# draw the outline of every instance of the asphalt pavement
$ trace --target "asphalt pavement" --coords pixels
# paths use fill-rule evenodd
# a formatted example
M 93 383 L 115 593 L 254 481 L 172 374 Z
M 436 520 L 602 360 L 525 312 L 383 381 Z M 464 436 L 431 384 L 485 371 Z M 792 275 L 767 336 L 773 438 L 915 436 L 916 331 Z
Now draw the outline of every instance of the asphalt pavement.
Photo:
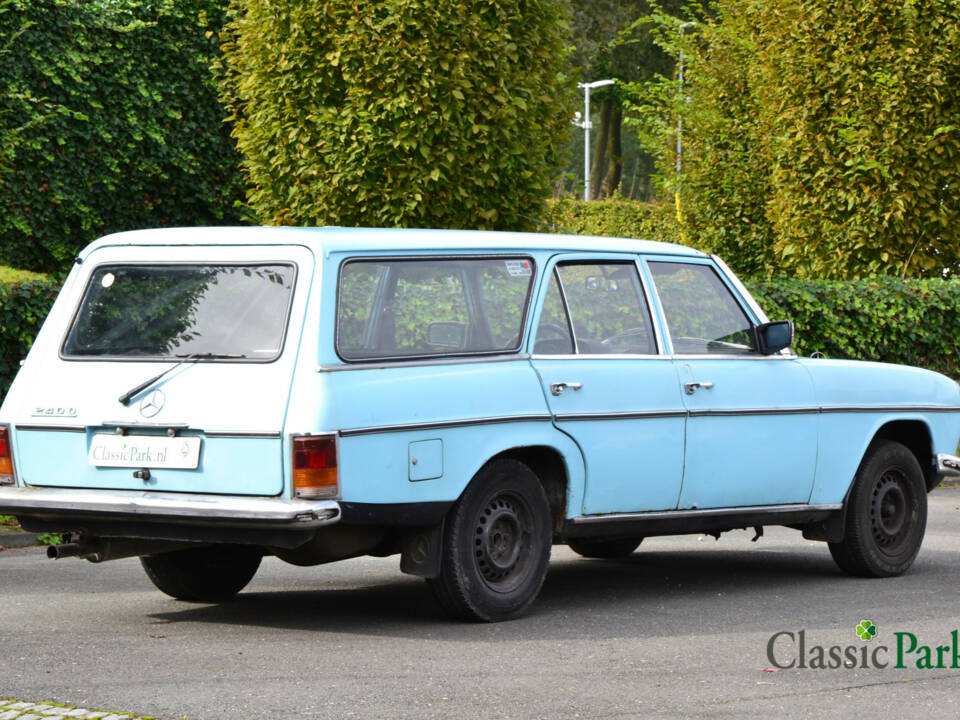
M 926 541 L 914 568 L 904 577 L 880 580 L 848 578 L 835 567 L 824 544 L 804 541 L 796 531 L 773 527 L 755 544 L 752 532 L 736 531 L 716 540 L 701 536 L 647 539 L 628 560 L 587 560 L 557 546 L 543 592 L 527 618 L 494 625 L 452 623 L 441 615 L 422 580 L 400 574 L 397 558 L 363 558 L 315 568 L 296 568 L 268 558 L 252 583 L 234 602 L 218 606 L 177 602 L 154 590 L 134 558 L 96 565 L 76 560 L 47 561 L 40 547 L 0 551 L 0 695 L 88 708 L 117 708 L 162 720 L 240 718 L 460 718 L 859 717 L 881 712 L 885 717 L 924 718 L 954 715 L 960 698 L 960 667 L 951 667 L 953 630 L 960 634 L 960 488 L 933 492 Z M 868 659 L 868 667 L 809 668 L 818 651 L 827 659 L 832 646 Z M 938 645 L 944 668 L 916 666 L 928 646 L 935 666 Z M 878 632 L 862 641 L 856 627 L 867 619 Z M 904 668 L 895 668 L 898 641 L 905 652 L 914 637 L 916 650 L 902 653 Z M 798 639 L 803 630 L 806 669 L 798 667 Z M 870 667 L 871 654 L 888 667 Z

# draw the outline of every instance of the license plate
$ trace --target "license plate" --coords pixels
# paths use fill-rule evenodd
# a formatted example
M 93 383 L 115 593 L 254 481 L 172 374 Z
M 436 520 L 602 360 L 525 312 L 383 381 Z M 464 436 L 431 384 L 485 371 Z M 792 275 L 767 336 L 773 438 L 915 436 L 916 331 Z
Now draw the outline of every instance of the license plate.
M 88 456 L 89 465 L 98 467 L 192 469 L 198 468 L 201 444 L 201 437 L 178 437 L 106 434 L 94 434 Z

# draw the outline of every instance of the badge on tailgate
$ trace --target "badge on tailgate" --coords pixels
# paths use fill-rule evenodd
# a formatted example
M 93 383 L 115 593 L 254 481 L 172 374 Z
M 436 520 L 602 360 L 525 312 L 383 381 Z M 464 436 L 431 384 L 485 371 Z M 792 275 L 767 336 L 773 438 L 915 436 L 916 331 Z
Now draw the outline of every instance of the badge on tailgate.
M 103 434 L 94 434 L 89 452 L 88 459 L 90 466 L 107 467 L 116 467 L 186 469 L 194 469 L 198 468 L 201 443 L 201 437 L 180 437 Z

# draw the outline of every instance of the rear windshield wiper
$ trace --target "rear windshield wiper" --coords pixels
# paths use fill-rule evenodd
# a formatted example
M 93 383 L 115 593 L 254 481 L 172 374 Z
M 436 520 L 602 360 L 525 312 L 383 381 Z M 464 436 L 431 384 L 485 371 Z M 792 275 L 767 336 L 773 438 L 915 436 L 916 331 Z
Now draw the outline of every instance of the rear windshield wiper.
M 151 386 L 177 368 L 185 363 L 208 359 L 242 359 L 247 357 L 243 354 L 194 353 L 185 355 L 176 355 L 179 361 L 162 372 L 133 388 L 119 397 L 118 400 L 123 406 L 129 406 L 131 399 L 139 393 Z

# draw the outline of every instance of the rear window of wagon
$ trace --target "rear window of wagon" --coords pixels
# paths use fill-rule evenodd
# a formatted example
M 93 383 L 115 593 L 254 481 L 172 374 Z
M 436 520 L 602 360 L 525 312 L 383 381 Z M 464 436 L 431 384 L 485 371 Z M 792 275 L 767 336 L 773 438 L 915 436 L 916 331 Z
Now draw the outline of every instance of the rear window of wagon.
M 232 360 L 269 362 L 280 356 L 285 338 L 296 275 L 295 267 L 289 263 L 224 264 L 116 264 L 99 266 L 93 272 L 62 348 L 62 357 L 76 359 L 167 359 L 206 354 Z

